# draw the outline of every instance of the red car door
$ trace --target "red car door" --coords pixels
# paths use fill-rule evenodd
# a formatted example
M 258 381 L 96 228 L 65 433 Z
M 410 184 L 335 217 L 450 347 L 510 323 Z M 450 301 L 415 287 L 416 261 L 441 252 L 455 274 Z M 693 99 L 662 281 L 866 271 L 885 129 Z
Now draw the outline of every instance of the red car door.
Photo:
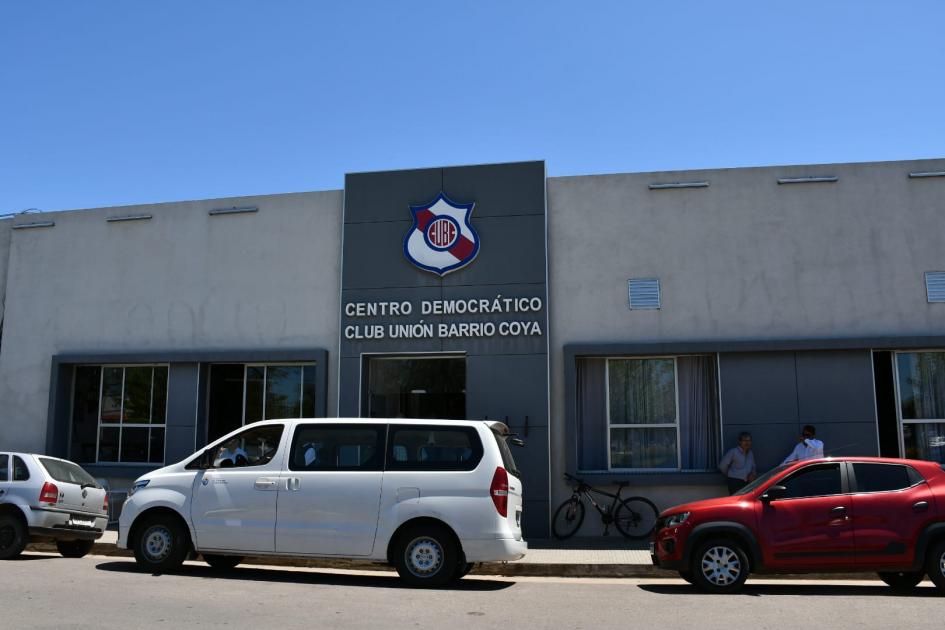
M 840 463 L 819 463 L 806 466 L 774 484 L 787 488 L 782 497 L 769 501 L 761 501 L 758 506 L 759 537 L 767 567 L 775 570 L 812 568 L 844 570 L 854 567 L 854 536 L 851 521 L 852 499 L 845 491 L 845 471 Z
M 868 462 L 855 462 L 850 464 L 852 468 L 851 483 L 855 492 L 852 496 L 854 533 L 856 550 L 856 563 L 859 568 L 876 570 L 885 568 L 906 567 L 912 562 L 918 534 L 927 523 L 935 512 L 934 497 L 924 478 L 912 466 L 890 463 Z

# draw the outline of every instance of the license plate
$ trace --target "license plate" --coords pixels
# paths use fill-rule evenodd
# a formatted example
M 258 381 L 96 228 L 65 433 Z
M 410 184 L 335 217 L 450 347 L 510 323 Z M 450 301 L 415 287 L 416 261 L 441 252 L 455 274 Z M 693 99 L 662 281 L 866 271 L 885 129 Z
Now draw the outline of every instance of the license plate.
M 95 522 L 94 520 L 89 520 L 72 518 L 69 523 L 69 524 L 73 526 L 88 527 L 93 527 Z

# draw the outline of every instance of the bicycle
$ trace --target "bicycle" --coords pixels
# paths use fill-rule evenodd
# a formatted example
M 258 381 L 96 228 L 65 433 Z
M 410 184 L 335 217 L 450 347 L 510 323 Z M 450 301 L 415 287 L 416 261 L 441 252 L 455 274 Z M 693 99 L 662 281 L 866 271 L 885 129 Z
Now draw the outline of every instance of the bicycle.
M 604 536 L 609 535 L 609 528 L 612 523 L 622 535 L 630 539 L 641 539 L 650 535 L 654 530 L 658 516 L 658 510 L 653 502 L 643 496 L 635 496 L 622 499 L 621 494 L 628 482 L 617 483 L 618 489 L 615 494 L 593 487 L 582 480 L 565 473 L 565 478 L 572 483 L 572 496 L 558 507 L 553 517 L 552 530 L 555 537 L 562 540 L 572 537 L 582 525 L 586 512 L 583 499 L 586 498 L 601 515 L 604 526 Z M 610 497 L 614 500 L 609 504 L 601 504 L 594 498 L 594 494 Z

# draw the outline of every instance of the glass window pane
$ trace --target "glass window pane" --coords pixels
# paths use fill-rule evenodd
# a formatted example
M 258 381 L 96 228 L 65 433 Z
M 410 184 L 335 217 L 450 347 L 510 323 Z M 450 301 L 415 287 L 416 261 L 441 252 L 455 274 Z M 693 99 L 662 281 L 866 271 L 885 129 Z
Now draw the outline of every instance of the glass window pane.
M 294 418 L 301 418 L 301 384 L 302 370 L 301 366 L 268 366 L 266 376 L 266 390 L 265 419 Z
M 14 456 L 13 461 L 13 481 L 24 481 L 29 480 L 30 477 L 29 470 L 24 461 L 19 456 Z M 72 466 L 78 467 L 70 462 Z
M 856 488 L 858 492 L 875 492 L 899 490 L 910 487 L 913 483 L 909 472 L 910 468 L 902 465 L 855 463 L 853 467 L 856 481 Z
M 316 416 L 315 410 L 316 394 L 316 366 L 313 364 L 303 366 L 302 404 L 302 412 L 301 417 L 306 417 L 310 418 Z
M 397 470 L 472 470 L 478 465 L 483 453 L 483 447 L 478 434 L 473 427 L 413 426 L 390 426 L 388 469 Z
M 611 428 L 610 456 L 612 468 L 667 468 L 674 469 L 678 468 L 676 428 Z
M 466 417 L 466 365 L 464 357 L 418 357 L 404 358 L 376 357 L 368 360 L 368 379 L 367 404 L 369 417 L 462 419 Z
M 120 428 L 116 427 L 102 427 L 99 431 L 98 461 L 103 462 L 115 462 L 119 461 L 118 455 L 120 432 Z
M 826 464 L 807 467 L 796 473 L 780 484 L 787 488 L 786 498 L 798 498 L 833 495 L 841 493 L 841 477 L 839 464 Z
M 227 440 L 218 446 L 214 455 L 213 466 L 217 468 L 230 468 L 235 467 L 258 466 L 269 463 L 278 449 L 284 425 L 267 425 L 246 430 Z
M 165 429 L 156 427 L 150 430 L 149 451 L 148 462 L 164 464 L 164 451 Z
M 99 419 L 99 398 L 101 382 L 101 366 L 76 366 L 75 371 L 72 428 L 70 450 L 70 459 L 80 462 L 95 462 Z
M 245 423 L 252 423 L 263 419 L 263 393 L 265 374 L 265 368 L 262 366 L 247 366 L 246 371 Z
M 124 401 L 122 419 L 123 423 L 149 423 L 151 411 L 152 378 L 153 367 L 131 367 L 125 368 Z
M 926 352 L 924 353 L 902 353 L 897 355 L 901 411 L 903 419 L 945 419 L 945 352 Z
M 945 464 L 945 423 L 925 423 L 919 424 L 903 423 L 903 434 L 905 450 L 905 458 L 933 461 Z
M 155 366 L 154 370 L 153 399 L 151 421 L 154 424 L 166 424 L 166 410 L 168 379 L 168 366 Z
M 4 454 L 0 456 L 0 481 L 8 481 L 8 470 L 9 464 L 8 455 Z
M 106 423 L 120 423 L 121 407 L 122 382 L 124 370 L 119 367 L 106 367 L 103 372 L 103 378 L 101 404 L 101 422 Z
M 671 359 L 646 359 L 612 360 L 608 361 L 610 400 L 610 424 L 647 424 L 676 423 L 675 361 Z
M 120 462 L 148 462 L 148 456 L 149 428 L 126 428 L 122 428 L 120 454 Z
M 386 427 L 374 425 L 342 426 L 336 425 L 302 425 L 296 430 L 291 451 L 290 470 L 381 470 L 383 466 L 383 446 Z

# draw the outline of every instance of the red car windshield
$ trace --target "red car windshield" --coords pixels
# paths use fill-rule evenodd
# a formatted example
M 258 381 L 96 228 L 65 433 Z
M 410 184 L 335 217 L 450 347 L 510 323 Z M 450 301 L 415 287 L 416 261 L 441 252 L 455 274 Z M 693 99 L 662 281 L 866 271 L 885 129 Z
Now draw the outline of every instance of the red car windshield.
M 772 478 L 787 468 L 789 465 L 783 464 L 769 471 L 758 477 L 753 481 L 732 494 L 735 495 L 742 495 L 747 494 L 766 483 Z

